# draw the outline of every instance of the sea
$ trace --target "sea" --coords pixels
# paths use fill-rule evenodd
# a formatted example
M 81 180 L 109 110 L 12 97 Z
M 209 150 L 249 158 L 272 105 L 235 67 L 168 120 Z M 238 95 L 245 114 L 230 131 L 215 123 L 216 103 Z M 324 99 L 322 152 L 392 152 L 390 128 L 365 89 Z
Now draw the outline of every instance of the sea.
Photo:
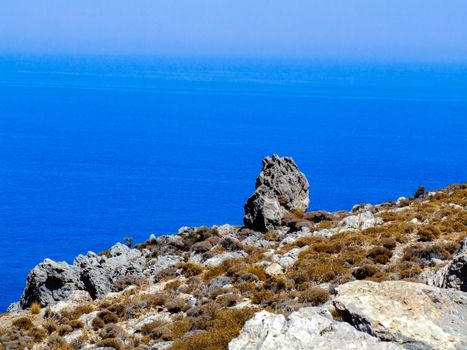
M 376 203 L 413 195 L 419 185 L 432 189 L 467 181 L 467 64 L 453 63 L 234 59 L 198 57 L 194 58 L 111 56 L 0 54 L 0 312 L 20 298 L 29 270 L 46 258 L 72 263 L 75 255 L 102 251 L 126 237 L 133 237 L 136 243 L 151 236 L 174 233 L 182 226 L 242 224 L 244 202 L 253 191 L 263 156 L 275 154 L 293 157 L 310 182 L 310 209 L 350 210 L 355 203 Z

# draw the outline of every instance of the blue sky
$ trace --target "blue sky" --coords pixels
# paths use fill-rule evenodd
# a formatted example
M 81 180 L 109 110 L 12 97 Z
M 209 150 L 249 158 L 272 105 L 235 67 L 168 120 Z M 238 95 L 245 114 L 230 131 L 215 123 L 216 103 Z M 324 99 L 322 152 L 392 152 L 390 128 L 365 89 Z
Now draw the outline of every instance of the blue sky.
M 81 0 L 77 1 L 51 0 L 15 0 L 2 2 L 0 13 L 0 52 L 24 52 L 122 54 L 248 57 L 313 58 L 447 61 L 467 61 L 467 0 L 461 0 L 276 0 L 125 0 Z

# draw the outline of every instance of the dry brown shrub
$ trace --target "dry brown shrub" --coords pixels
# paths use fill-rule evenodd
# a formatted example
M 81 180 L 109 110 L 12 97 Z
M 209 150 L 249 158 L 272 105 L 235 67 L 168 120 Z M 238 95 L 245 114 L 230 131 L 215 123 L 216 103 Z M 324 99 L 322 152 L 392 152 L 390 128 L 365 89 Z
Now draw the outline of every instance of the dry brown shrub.
M 217 297 L 216 300 L 222 307 L 231 307 L 237 304 L 237 302 L 241 300 L 241 296 L 239 294 L 235 293 L 227 293 Z
M 63 338 L 59 336 L 51 335 L 47 341 L 47 344 L 50 350 L 74 350 L 68 342 Z
M 177 313 L 183 311 L 185 311 L 189 309 L 189 306 L 183 299 L 179 298 L 175 298 L 168 300 L 165 305 L 168 311 L 172 313 Z
M 62 316 L 71 320 L 75 320 L 81 317 L 82 315 L 91 313 L 91 312 L 95 311 L 95 307 L 91 303 L 87 302 L 85 303 L 80 305 L 76 307 L 70 311 L 66 310 L 62 311 Z
M 32 314 L 39 314 L 41 310 L 41 304 L 37 302 L 33 302 L 31 305 L 30 310 Z
M 418 229 L 418 240 L 422 242 L 432 241 L 433 240 L 439 237 L 441 233 L 441 231 L 438 226 L 430 225 L 424 225 Z
M 358 280 L 366 279 L 375 275 L 381 271 L 377 266 L 369 264 L 366 264 L 356 269 L 352 272 L 353 276 Z
M 211 318 L 205 324 L 207 332 L 200 333 L 183 339 L 177 339 L 173 345 L 172 350 L 222 350 L 227 349 L 229 341 L 237 336 L 244 324 L 256 311 L 255 309 L 245 308 L 240 310 L 233 310 L 235 309 L 213 311 Z
M 198 275 L 202 273 L 204 269 L 202 266 L 192 263 L 181 263 L 176 266 L 181 269 L 184 276 L 188 278 L 191 277 Z
M 73 332 L 73 328 L 69 325 L 67 324 L 64 324 L 60 325 L 57 332 L 58 332 L 58 335 L 63 336 L 64 336 L 69 333 Z
M 262 289 L 261 290 L 255 291 L 250 295 L 251 302 L 254 304 L 259 304 L 268 305 L 272 303 L 273 301 L 274 295 L 275 294 L 270 291 Z
M 317 284 L 329 282 L 338 283 L 342 283 L 349 280 L 350 273 L 350 269 L 343 264 L 343 262 L 333 257 L 326 254 L 311 254 L 309 252 L 306 254 L 300 255 L 299 259 L 288 272 L 287 274 L 299 284 L 310 281 Z
M 118 350 L 125 350 L 125 346 L 121 340 L 117 338 L 109 338 L 99 341 L 97 345 L 100 347 L 109 347 Z
M 43 328 L 47 331 L 49 335 L 51 334 L 58 329 L 58 325 L 56 321 L 54 320 L 47 320 L 42 324 Z
M 299 302 L 304 303 L 310 304 L 313 306 L 321 305 L 330 299 L 330 294 L 328 290 L 326 289 L 321 288 L 317 287 L 311 287 L 299 293 L 298 298 Z
M 13 327 L 15 327 L 22 330 L 28 330 L 34 327 L 34 325 L 32 321 L 29 317 L 24 316 L 16 319 L 12 322 Z
M 246 270 L 247 273 L 250 273 L 256 275 L 259 279 L 261 281 L 265 281 L 268 277 L 263 267 L 259 266 L 248 266 Z
M 380 264 L 387 264 L 392 256 L 392 252 L 388 249 L 384 247 L 374 247 L 368 252 L 367 257 L 373 260 L 375 263 Z
M 175 291 L 180 287 L 182 283 L 181 281 L 177 279 L 178 280 L 174 280 L 167 283 L 164 288 L 164 291 Z

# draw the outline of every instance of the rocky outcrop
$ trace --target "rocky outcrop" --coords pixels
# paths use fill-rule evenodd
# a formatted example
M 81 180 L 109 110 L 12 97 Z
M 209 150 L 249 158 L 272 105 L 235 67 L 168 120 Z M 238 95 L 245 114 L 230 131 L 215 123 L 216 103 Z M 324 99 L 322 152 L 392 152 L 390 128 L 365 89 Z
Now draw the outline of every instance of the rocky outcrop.
M 390 281 L 378 283 L 367 281 L 356 281 L 339 286 L 334 302 L 335 307 L 341 314 L 344 319 L 358 329 L 382 340 L 399 343 L 408 349 L 467 349 L 467 294 L 457 291 L 438 288 L 421 284 L 402 281 Z
M 27 284 L 20 301 L 20 308 L 28 308 L 33 302 L 37 302 L 44 306 L 53 305 L 60 301 L 67 300 L 74 291 L 86 291 L 94 299 L 99 298 L 111 292 L 114 284 L 125 276 L 143 276 L 142 267 L 145 261 L 142 257 L 142 253 L 136 249 L 131 249 L 122 244 L 118 243 L 109 250 L 108 255 L 100 255 L 90 252 L 85 256 L 81 255 L 76 258 L 72 265 L 65 262 L 57 262 L 47 259 L 31 270 L 27 278 Z
M 467 292 L 467 237 L 462 242 L 460 247 L 456 253 L 451 261 L 445 266 L 439 270 L 433 278 L 430 284 L 438 287 L 445 288 L 451 288 Z
M 299 349 L 303 350 L 314 349 L 318 350 L 335 349 L 369 349 L 394 350 L 403 348 L 396 344 L 384 342 L 363 332 L 358 331 L 347 323 L 334 321 L 329 313 L 325 309 L 308 307 L 291 313 L 287 318 L 282 315 L 261 311 L 247 322 L 237 338 L 233 339 L 229 344 L 229 350 L 280 350 Z
M 79 288 L 79 273 L 76 269 L 65 262 L 56 262 L 46 258 L 44 261 L 31 270 L 27 278 L 27 284 L 20 301 L 21 307 L 26 308 L 34 302 L 38 302 L 42 305 L 50 305 L 66 299 L 75 291 Z
M 308 209 L 309 203 L 309 185 L 307 180 L 303 173 L 301 173 L 292 158 L 274 155 L 271 157 L 266 157 L 263 161 L 263 167 L 261 172 L 256 181 L 256 190 L 247 201 L 244 207 L 245 211 L 244 222 L 245 226 L 254 230 L 266 232 L 281 226 L 286 215 L 295 214 L 302 214 Z

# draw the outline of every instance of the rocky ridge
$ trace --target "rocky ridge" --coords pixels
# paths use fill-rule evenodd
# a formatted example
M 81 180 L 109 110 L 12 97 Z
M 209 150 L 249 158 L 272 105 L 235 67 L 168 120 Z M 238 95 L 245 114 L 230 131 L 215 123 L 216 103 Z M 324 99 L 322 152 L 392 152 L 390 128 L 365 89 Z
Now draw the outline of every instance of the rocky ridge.
M 151 237 L 145 242 L 131 247 L 118 243 L 107 251 L 97 254 L 91 252 L 77 257 L 72 264 L 47 259 L 29 272 L 25 289 L 19 302 L 12 305 L 9 313 L 0 317 L 0 349 L 273 349 L 467 349 L 467 295 L 466 291 L 467 217 L 467 185 L 454 185 L 433 192 L 417 191 L 416 196 L 376 205 L 358 204 L 350 211 L 329 212 L 323 211 L 307 212 L 309 188 L 308 182 L 292 159 L 274 156 L 266 158 L 254 192 L 245 205 L 245 226 L 184 227 L 176 234 Z

